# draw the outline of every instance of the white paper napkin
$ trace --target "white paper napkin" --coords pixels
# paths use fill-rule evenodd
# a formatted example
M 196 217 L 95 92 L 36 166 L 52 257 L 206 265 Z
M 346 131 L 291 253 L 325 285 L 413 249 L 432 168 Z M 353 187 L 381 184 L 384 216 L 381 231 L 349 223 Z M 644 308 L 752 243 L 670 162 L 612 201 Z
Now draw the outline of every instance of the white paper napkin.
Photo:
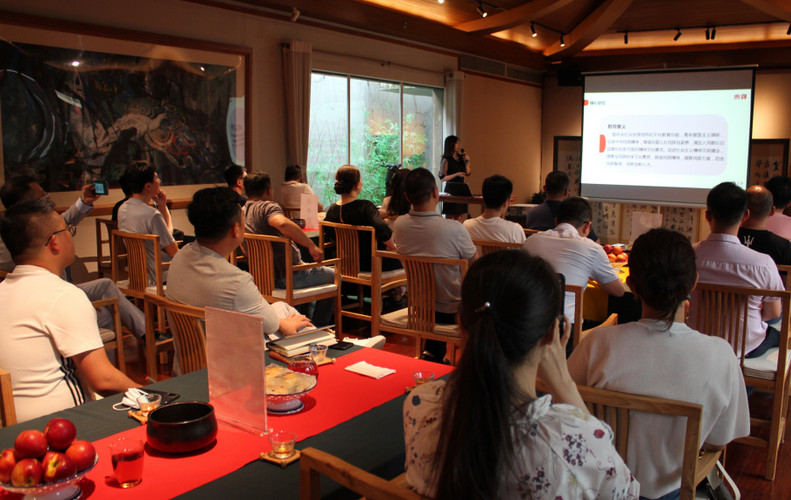
M 396 370 L 394 369 L 385 368 L 372 365 L 364 361 L 359 362 L 348 366 L 345 369 L 349 371 L 370 377 L 377 379 L 379 379 L 396 372 Z

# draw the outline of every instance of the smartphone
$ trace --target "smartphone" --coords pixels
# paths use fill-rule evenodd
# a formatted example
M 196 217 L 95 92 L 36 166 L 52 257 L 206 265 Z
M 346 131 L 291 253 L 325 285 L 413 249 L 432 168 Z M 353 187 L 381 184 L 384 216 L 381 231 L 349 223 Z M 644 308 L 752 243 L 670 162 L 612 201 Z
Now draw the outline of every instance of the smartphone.
M 93 183 L 93 186 L 95 194 L 100 195 L 107 195 L 109 191 L 108 186 L 109 185 L 105 182 L 98 181 Z
M 565 277 L 563 274 L 557 273 L 561 294 L 560 309 L 558 315 L 559 321 L 560 335 L 562 336 L 565 329 L 565 314 L 564 316 L 565 308 L 565 296 L 566 298 L 565 289 Z
M 162 391 L 146 388 L 148 387 L 144 387 L 140 389 L 148 393 L 153 393 L 162 395 L 162 400 L 161 405 L 165 405 L 170 403 L 176 400 L 180 397 L 180 394 L 176 393 Z
M 335 344 L 330 346 L 329 345 L 329 349 L 341 350 L 345 350 L 350 348 L 355 344 L 353 344 L 349 342 L 341 341 L 340 341 Z

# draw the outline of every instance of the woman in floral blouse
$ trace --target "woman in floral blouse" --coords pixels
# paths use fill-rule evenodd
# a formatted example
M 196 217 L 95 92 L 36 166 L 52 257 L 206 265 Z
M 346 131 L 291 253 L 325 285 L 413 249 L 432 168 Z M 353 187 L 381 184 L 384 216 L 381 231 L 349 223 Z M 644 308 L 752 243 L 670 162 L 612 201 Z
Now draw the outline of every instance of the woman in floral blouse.
M 471 266 L 463 283 L 459 320 L 466 342 L 460 362 L 447 383 L 440 381 L 419 386 L 407 397 L 404 407 L 407 482 L 419 493 L 440 499 L 470 498 L 493 499 L 497 498 L 564 499 L 593 498 L 639 498 L 639 486 L 612 445 L 612 430 L 606 425 L 589 414 L 568 372 L 564 355 L 571 328 L 567 319 L 561 328 L 562 294 L 557 276 L 546 262 L 518 250 L 507 250 L 486 255 Z M 538 371 L 551 393 L 538 398 L 535 387 Z

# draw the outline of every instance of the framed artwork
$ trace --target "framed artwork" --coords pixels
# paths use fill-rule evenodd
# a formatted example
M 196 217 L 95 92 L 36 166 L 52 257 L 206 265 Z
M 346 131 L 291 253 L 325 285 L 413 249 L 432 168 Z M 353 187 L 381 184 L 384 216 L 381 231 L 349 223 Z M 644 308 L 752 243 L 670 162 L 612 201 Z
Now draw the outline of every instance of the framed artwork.
M 92 180 L 103 180 L 116 187 L 124 166 L 141 161 L 154 165 L 166 185 L 222 182 L 222 169 L 233 161 L 243 165 L 250 160 L 249 97 L 251 71 L 249 49 L 186 39 L 3 13 L 0 24 L 0 125 L 2 129 L 2 179 L 21 172 L 33 175 L 48 192 L 71 191 Z
M 749 180 L 749 185 L 763 184 L 769 179 L 779 175 L 787 178 L 788 172 L 789 146 L 789 139 L 755 139 L 751 141 Z
M 577 136 L 554 136 L 553 171 L 564 171 L 569 177 L 570 181 L 569 194 L 572 196 L 579 196 L 580 192 L 581 147 L 581 137 Z

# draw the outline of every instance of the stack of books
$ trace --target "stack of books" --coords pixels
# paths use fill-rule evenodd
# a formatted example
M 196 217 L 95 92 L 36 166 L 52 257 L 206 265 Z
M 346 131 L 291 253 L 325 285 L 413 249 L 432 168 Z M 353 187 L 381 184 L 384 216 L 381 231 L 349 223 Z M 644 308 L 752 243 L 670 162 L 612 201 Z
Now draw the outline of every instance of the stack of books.
M 288 357 L 301 354 L 307 354 L 309 350 L 309 345 L 312 343 L 329 346 L 335 345 L 337 341 L 331 326 L 313 330 L 295 335 L 282 338 L 268 343 L 268 347 L 279 354 Z

